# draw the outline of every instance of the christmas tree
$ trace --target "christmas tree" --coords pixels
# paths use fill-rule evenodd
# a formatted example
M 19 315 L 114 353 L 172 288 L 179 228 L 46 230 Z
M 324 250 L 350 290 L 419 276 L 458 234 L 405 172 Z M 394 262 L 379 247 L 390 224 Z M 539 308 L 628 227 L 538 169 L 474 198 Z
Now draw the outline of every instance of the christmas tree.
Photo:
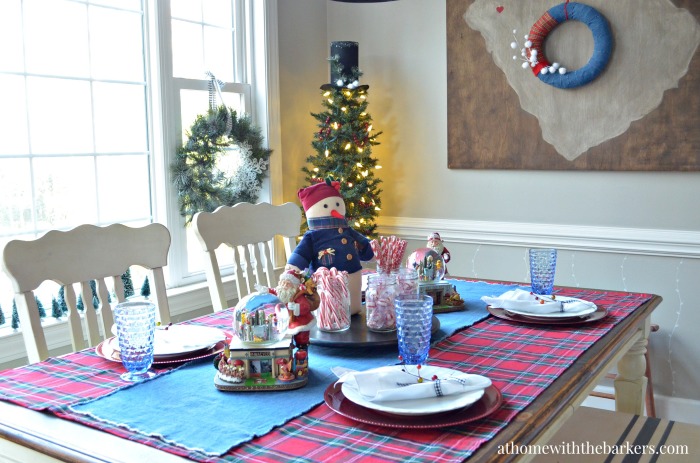
M 0 307 L 0 325 L 2 325 L 6 323 L 6 321 L 4 313 L 1 306 Z
M 11 326 L 16 331 L 19 327 L 19 317 L 16 303 L 13 299 Z
M 35 300 L 39 314 L 40 318 L 42 319 L 46 317 L 46 314 L 45 309 L 43 305 L 36 295 L 35 297 Z
M 91 289 L 92 295 L 92 305 L 95 310 L 99 309 L 99 300 L 97 296 L 97 285 L 95 280 L 90 280 L 89 283 Z
M 121 279 L 123 283 L 124 289 L 124 297 L 127 298 L 134 295 L 134 291 L 133 284 L 131 277 L 130 269 L 127 269 L 125 273 L 121 275 Z
M 58 303 L 62 313 L 67 315 L 68 311 L 68 307 L 65 298 L 65 286 L 61 286 L 58 293 Z
M 57 299 L 54 297 L 53 299 L 52 297 L 52 301 L 51 308 L 52 306 L 51 314 L 53 318 L 59 319 L 63 316 L 63 312 Z
M 341 76 L 331 84 L 322 86 L 324 111 L 311 114 L 318 122 L 319 129 L 311 143 L 316 152 L 305 160 L 313 166 L 302 168 L 308 184 L 319 183 L 329 177 L 340 182 L 341 186 L 340 192 L 346 203 L 346 217 L 349 225 L 362 234 L 371 238 L 376 237 L 376 225 L 375 220 L 382 204 L 379 197 L 381 180 L 375 177 L 375 170 L 381 168 L 372 156 L 372 147 L 379 144 L 375 138 L 382 133 L 373 131 L 372 119 L 367 110 L 367 85 L 360 86 L 358 82 L 361 73 L 356 66 L 348 72 L 341 63 L 337 55 L 330 58 L 332 71 L 331 75 Z
M 147 298 L 149 297 L 151 293 L 149 280 L 148 276 L 146 276 L 143 283 L 141 287 L 140 293 L 143 297 Z

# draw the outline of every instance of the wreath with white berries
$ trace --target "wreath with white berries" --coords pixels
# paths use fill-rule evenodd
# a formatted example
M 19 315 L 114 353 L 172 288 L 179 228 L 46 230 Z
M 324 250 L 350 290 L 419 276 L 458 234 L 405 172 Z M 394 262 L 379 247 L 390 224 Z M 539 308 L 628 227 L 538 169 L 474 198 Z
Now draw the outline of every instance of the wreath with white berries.
M 606 18 L 592 6 L 567 1 L 551 8 L 543 16 L 538 19 L 532 27 L 529 34 L 525 36 L 525 46 L 521 50 L 521 55 L 524 62 L 521 66 L 525 69 L 530 68 L 534 74 L 543 82 L 558 88 L 565 89 L 579 87 L 587 84 L 596 79 L 606 67 L 612 53 L 613 45 L 613 34 Z M 594 49 L 591 57 L 585 66 L 573 71 L 569 71 L 558 63 L 550 63 L 544 53 L 544 44 L 549 33 L 560 24 L 570 20 L 576 20 L 582 22 L 590 29 L 594 40 Z M 518 45 L 517 41 L 510 44 L 513 49 L 517 49 Z
M 221 205 L 232 206 L 240 202 L 256 202 L 262 188 L 262 182 L 267 172 L 271 150 L 263 146 L 263 137 L 259 129 L 253 125 L 248 116 L 238 117 L 235 110 L 222 106 L 210 110 L 204 115 L 198 115 L 188 133 L 188 139 L 178 148 L 175 161 L 171 165 L 172 180 L 177 191 L 180 212 L 188 225 L 196 213 L 202 211 L 211 212 Z M 236 164 L 235 169 L 226 169 L 225 164 Z M 234 160 L 226 158 L 231 156 L 240 157 Z

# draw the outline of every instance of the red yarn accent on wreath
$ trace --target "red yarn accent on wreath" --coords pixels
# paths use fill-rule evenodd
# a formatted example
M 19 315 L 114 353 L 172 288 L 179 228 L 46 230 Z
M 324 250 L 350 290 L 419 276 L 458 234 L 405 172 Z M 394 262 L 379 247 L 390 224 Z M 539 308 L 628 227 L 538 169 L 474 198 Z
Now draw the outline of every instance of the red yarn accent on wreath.
M 566 0 L 565 4 L 564 5 L 565 20 L 569 20 L 568 14 L 568 10 L 567 8 L 569 1 L 570 0 Z
M 527 38 L 532 42 L 531 50 L 537 50 L 538 54 L 537 55 L 538 63 L 535 67 L 531 68 L 535 76 L 537 76 L 542 68 L 550 65 L 544 54 L 543 47 L 544 42 L 547 36 L 558 24 L 558 23 L 547 11 L 532 27 Z

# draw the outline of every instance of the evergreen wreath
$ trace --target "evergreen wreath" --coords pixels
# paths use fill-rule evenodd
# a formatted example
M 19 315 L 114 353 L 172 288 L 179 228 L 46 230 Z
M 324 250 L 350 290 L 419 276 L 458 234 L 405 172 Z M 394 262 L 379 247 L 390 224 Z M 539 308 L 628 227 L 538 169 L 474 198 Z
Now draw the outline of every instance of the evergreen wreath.
M 202 211 L 211 212 L 221 205 L 232 206 L 240 202 L 256 202 L 262 188 L 262 182 L 266 174 L 271 150 L 263 147 L 263 138 L 259 129 L 253 125 L 248 116 L 237 117 L 236 111 L 222 105 L 208 111 L 206 115 L 198 115 L 188 133 L 188 139 L 177 151 L 175 160 L 171 166 L 174 184 L 177 190 L 180 213 L 189 225 L 195 213 Z M 240 164 L 234 169 L 227 169 L 225 165 L 234 160 L 225 158 L 240 154 Z

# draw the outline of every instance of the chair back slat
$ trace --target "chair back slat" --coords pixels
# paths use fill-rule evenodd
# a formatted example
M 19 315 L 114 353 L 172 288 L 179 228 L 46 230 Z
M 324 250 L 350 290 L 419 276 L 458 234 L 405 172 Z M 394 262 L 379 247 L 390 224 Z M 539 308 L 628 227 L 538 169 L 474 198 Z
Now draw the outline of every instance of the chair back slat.
M 202 212 L 195 214 L 192 223 L 203 250 L 209 257 L 206 261 L 206 273 L 213 307 L 216 312 L 229 306 L 225 294 L 218 261 L 215 256 L 215 250 L 223 244 L 233 248 L 233 277 L 239 299 L 255 291 L 254 284 L 258 284 L 270 287 L 276 286 L 278 280 L 274 262 L 274 239 L 279 236 L 283 241 L 285 256 L 289 257 L 300 230 L 301 220 L 301 212 L 300 207 L 290 202 L 276 207 L 268 203 L 251 204 L 247 203 L 239 203 L 232 207 L 226 206 L 219 207 L 213 212 Z
M 114 290 L 116 298 L 115 304 L 121 302 L 125 301 L 124 292 L 124 284 L 122 280 L 121 275 L 117 276 L 112 276 L 112 283 Z
M 101 340 L 100 332 L 97 319 L 96 311 L 93 307 L 93 301 L 92 290 L 88 281 L 80 283 L 81 296 L 83 303 L 83 318 L 85 323 L 88 346 L 96 346 Z
M 274 250 L 272 245 L 273 241 L 269 241 L 261 244 L 264 254 L 262 261 L 264 262 L 263 268 L 264 266 L 263 274 L 266 278 L 266 286 L 271 287 L 276 287 L 278 282 L 277 274 L 274 270 L 273 255 Z M 258 275 L 262 275 L 259 272 Z M 264 285 L 265 283 L 259 283 Z
M 82 350 L 85 346 L 82 325 L 82 321 L 77 306 L 77 298 L 74 289 L 72 285 L 66 285 L 64 291 L 64 296 L 68 310 L 68 318 L 70 330 L 72 347 L 74 351 Z M 37 338 L 37 343 L 40 343 Z M 41 335 L 43 337 L 43 331 Z
M 107 282 L 111 278 L 117 297 L 116 303 L 124 300 L 121 276 L 132 266 L 144 267 L 150 272 L 152 291 L 155 295 L 160 321 L 166 324 L 170 322 L 169 306 L 165 294 L 163 268 L 167 263 L 167 257 L 170 244 L 170 233 L 162 224 L 152 224 L 137 228 L 116 224 L 103 227 L 83 225 L 68 231 L 51 231 L 36 240 L 14 240 L 7 243 L 3 251 L 2 264 L 13 285 L 20 314 L 20 323 L 30 363 L 43 360 L 49 355 L 33 293 L 45 281 L 53 281 L 63 286 L 66 303 L 69 309 L 68 318 L 73 349 L 78 350 L 88 346 L 94 346 L 110 335 L 114 321 Z M 77 296 L 73 285 L 77 286 L 84 308 L 81 314 L 77 309 Z M 93 309 L 93 291 L 90 282 L 95 284 L 94 292 L 98 300 L 98 310 Z
M 43 341 L 33 346 L 27 346 L 27 354 L 36 358 L 40 357 L 44 358 L 48 357 L 48 349 L 42 328 L 37 305 L 32 291 L 17 294 L 15 297 L 20 326 L 24 327 L 23 332 L 23 336 L 32 336 Z
M 239 290 L 240 297 L 250 294 L 252 285 L 251 284 L 253 277 L 253 271 L 251 267 L 251 256 L 249 248 L 247 245 L 235 246 L 239 258 L 235 261 L 235 268 L 239 271 L 241 276 Z
M 114 321 L 110 299 L 109 290 L 104 279 L 100 278 L 96 282 L 98 302 L 99 300 L 98 312 L 101 324 L 104 331 L 104 336 L 108 337 Z
M 269 260 L 266 252 L 265 251 L 266 243 L 262 242 L 254 243 L 247 246 L 251 252 L 250 254 L 251 258 L 248 275 L 249 277 L 249 288 L 252 292 L 255 290 L 254 285 L 257 284 L 265 286 L 269 286 L 269 280 L 266 276 L 266 271 L 273 271 L 273 266 L 271 260 Z

